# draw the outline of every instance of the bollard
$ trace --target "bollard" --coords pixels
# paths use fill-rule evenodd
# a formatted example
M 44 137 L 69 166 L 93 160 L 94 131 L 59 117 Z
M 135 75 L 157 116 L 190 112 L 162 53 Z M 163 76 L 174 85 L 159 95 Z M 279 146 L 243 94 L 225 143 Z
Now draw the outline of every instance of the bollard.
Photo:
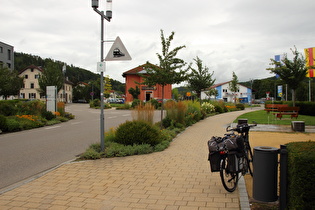
M 238 119 L 238 125 L 245 124 L 249 123 L 248 122 L 248 119 Z
M 278 155 L 279 149 L 272 147 L 254 147 L 253 168 L 253 198 L 256 200 L 266 202 L 273 202 L 278 199 L 277 192 L 277 183 L 278 175 L 277 177 L 278 167 L 277 169 L 278 163 Z
M 305 122 L 303 121 L 291 121 L 291 128 L 293 131 L 304 132 L 305 132 Z

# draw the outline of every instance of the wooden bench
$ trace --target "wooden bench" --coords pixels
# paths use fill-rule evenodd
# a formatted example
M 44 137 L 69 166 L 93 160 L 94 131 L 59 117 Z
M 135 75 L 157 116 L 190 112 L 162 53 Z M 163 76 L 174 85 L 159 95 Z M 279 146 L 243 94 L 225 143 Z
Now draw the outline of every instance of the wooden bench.
M 281 119 L 283 115 L 291 115 L 291 120 L 294 116 L 297 120 L 299 109 L 300 111 L 300 107 L 280 107 L 279 106 L 278 111 L 277 113 L 274 113 L 276 117 Z
M 288 107 L 288 104 L 267 104 L 266 103 L 265 108 L 264 110 L 268 113 L 271 111 L 278 111 L 278 108 L 281 107 Z

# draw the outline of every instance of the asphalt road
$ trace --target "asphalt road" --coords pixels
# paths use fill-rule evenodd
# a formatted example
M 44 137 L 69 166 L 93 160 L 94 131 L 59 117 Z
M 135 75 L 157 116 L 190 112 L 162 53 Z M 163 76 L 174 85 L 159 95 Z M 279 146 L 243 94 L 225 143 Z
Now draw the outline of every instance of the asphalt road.
M 70 160 L 72 160 L 78 155 L 84 152 L 88 146 L 92 143 L 100 142 L 100 110 L 96 109 L 90 109 L 88 104 L 70 104 L 66 106 L 66 110 L 76 116 L 74 119 L 67 122 L 35 129 L 7 134 L 0 134 L 0 192 L 5 189 L 30 178 Z M 132 119 L 132 111 L 126 110 L 116 110 L 112 109 L 104 111 L 105 121 L 105 131 L 115 127 L 124 122 Z M 157 122 L 160 118 L 160 111 L 156 111 L 154 118 Z

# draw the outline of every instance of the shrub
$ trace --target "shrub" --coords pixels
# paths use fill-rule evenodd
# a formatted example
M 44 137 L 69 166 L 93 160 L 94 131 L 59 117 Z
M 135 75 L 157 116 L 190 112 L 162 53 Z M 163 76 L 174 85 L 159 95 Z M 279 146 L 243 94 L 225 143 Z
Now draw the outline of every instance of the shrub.
M 40 116 L 43 111 L 44 109 L 45 111 L 45 105 L 42 101 L 38 100 L 34 100 L 32 101 L 22 101 L 17 104 L 18 108 L 19 112 L 18 110 L 19 115 L 35 115 Z
M 186 101 L 185 104 L 186 102 L 188 109 L 187 107 L 186 118 L 186 125 L 191 125 L 197 122 L 201 119 L 202 116 L 200 107 L 200 103 L 197 101 Z
M 46 119 L 49 120 L 51 120 L 55 118 L 55 116 L 52 112 L 44 110 L 44 112 L 43 110 L 41 116 Z
M 0 115 L 8 116 L 12 116 L 17 114 L 17 110 L 18 110 L 16 106 L 16 103 L 12 103 L 14 102 L 10 100 L 11 101 L 0 101 Z
M 215 106 L 212 104 L 208 102 L 205 102 L 201 104 L 201 108 L 204 112 L 205 111 L 206 114 L 211 114 L 209 113 L 215 112 Z
M 311 183 L 315 180 L 315 176 L 314 172 L 315 168 L 315 142 L 308 141 L 310 142 L 294 142 L 287 144 L 288 154 L 288 202 L 288 209 L 313 209 L 315 204 L 315 192 Z
M 81 159 L 90 160 L 100 159 L 101 157 L 101 152 L 100 154 L 101 147 L 98 143 L 98 146 L 97 144 L 93 144 L 81 155 L 80 156 Z
M 90 102 L 90 108 L 95 108 L 100 107 L 100 100 L 99 99 L 95 99 L 91 101 Z
M 131 107 L 132 106 L 128 103 L 124 103 L 126 104 L 123 104 L 123 106 L 116 107 L 116 109 L 123 110 L 129 110 Z
M 114 142 L 116 137 L 116 130 L 114 128 L 110 128 L 110 130 L 106 132 L 105 133 L 105 141 L 110 142 Z
M 65 117 L 69 119 L 73 119 L 76 117 L 74 115 L 68 112 L 65 112 L 64 118 Z
M 148 102 L 150 103 L 155 107 L 153 108 L 158 109 L 161 105 L 162 104 L 157 101 L 159 100 L 153 99 L 152 99 Z
M 23 128 L 22 127 L 19 122 L 19 121 L 14 118 L 8 118 L 7 121 L 7 127 L 6 131 L 11 132 L 19 131 Z
M 141 144 L 149 144 L 153 146 L 161 142 L 160 136 L 160 132 L 158 128 L 143 121 L 127 121 L 119 126 L 116 131 L 116 136 L 115 141 L 118 143 L 126 145 Z
M 237 105 L 236 103 L 236 108 L 240 110 L 244 110 L 245 109 L 245 105 L 240 103 L 238 103 Z
M 57 105 L 57 110 L 60 114 L 60 116 L 64 116 L 65 114 L 65 103 L 63 102 L 58 102 Z
M 167 128 L 171 126 L 172 121 L 168 115 L 162 120 L 162 126 L 165 128 Z
M 140 99 L 134 99 L 132 102 L 131 107 L 134 108 L 139 105 L 140 105 L 141 101 Z
M 5 116 L 1 115 L 0 116 L 0 131 L 6 131 L 7 129 L 7 120 Z

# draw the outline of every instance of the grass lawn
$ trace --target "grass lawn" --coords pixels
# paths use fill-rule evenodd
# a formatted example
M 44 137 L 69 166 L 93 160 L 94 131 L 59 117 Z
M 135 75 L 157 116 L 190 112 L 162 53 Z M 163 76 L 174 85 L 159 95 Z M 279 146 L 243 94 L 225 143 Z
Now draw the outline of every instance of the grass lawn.
M 279 117 L 277 120 L 275 116 L 271 111 L 269 114 L 266 111 L 262 110 L 258 110 L 260 111 L 255 111 L 247 113 L 244 114 L 238 117 L 234 122 L 237 123 L 238 119 L 248 119 L 248 123 L 252 123 L 254 121 L 258 123 L 256 124 L 265 124 L 284 125 L 291 125 L 291 121 L 304 121 L 305 123 L 305 125 L 310 126 L 310 125 L 314 126 L 315 124 L 315 116 L 301 115 L 300 114 L 296 120 L 296 118 L 292 118 L 292 120 L 289 115 L 284 116 L 280 121 Z

